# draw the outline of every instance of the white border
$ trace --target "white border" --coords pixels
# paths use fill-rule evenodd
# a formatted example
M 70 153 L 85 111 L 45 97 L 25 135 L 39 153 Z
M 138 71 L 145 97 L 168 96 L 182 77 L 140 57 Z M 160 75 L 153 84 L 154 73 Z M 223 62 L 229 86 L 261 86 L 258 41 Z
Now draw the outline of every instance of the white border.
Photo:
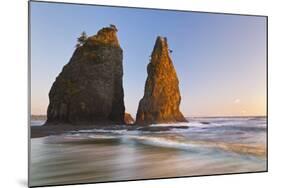
M 161 187 L 165 188 L 176 187 L 206 187 L 210 188 L 229 187 L 227 188 L 247 187 L 264 188 L 273 185 L 280 185 L 278 178 L 280 174 L 279 168 L 281 167 L 280 160 L 281 160 L 279 143 L 280 143 L 281 126 L 280 115 L 280 81 L 281 64 L 280 56 L 281 50 L 280 43 L 281 27 L 280 20 L 281 18 L 279 5 L 278 1 L 272 0 L 177 0 L 170 1 L 156 0 L 141 0 L 137 1 L 123 0 L 66 0 L 68 2 L 112 5 L 157 8 L 199 11 L 250 14 L 269 15 L 269 122 L 269 173 L 203 177 L 173 179 L 129 182 L 97 184 L 81 185 L 71 186 L 74 187 L 97 187 L 102 188 L 116 186 L 140 188 L 147 187 Z M 27 98 L 27 35 L 27 1 L 23 0 L 7 0 L 1 2 L 0 11 L 1 35 L 1 53 L 0 57 L 1 95 L 0 99 L 1 109 L 0 115 L 1 119 L 1 154 L 0 187 L 27 187 Z

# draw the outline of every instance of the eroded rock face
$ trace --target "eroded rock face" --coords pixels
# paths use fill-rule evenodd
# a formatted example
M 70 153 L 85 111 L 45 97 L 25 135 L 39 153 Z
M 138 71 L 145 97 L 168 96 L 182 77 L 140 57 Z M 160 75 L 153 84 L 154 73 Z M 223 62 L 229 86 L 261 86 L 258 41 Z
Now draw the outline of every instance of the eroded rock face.
M 157 39 L 152 53 L 150 62 L 147 67 L 148 76 L 146 81 L 144 95 L 142 99 L 140 100 L 136 119 L 136 124 L 146 124 L 163 123 L 182 122 L 186 121 L 179 108 L 181 99 L 179 88 L 179 83 L 176 72 L 169 54 L 170 53 L 167 42 L 167 39 L 162 37 L 157 37 Z
M 125 112 L 124 118 L 125 124 L 129 125 L 134 124 L 135 121 L 131 115 L 132 114 L 126 113 Z
M 88 38 L 84 44 L 76 49 L 68 64 L 64 66 L 62 71 L 58 76 L 53 84 L 49 93 L 49 101 L 50 101 L 47 112 L 47 124 L 65 123 L 76 124 L 87 124 L 91 123 L 98 124 L 124 124 L 124 98 L 122 81 L 123 73 L 123 64 L 122 66 L 123 53 L 118 41 L 115 28 L 107 27 L 102 29 L 95 35 Z

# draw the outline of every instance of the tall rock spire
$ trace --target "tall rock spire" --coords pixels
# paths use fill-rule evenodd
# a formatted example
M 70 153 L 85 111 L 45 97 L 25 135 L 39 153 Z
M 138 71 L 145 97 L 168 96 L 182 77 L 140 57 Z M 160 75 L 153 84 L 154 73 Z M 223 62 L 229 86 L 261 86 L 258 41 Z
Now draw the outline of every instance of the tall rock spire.
M 146 81 L 144 95 L 142 99 L 140 100 L 136 118 L 136 124 L 146 124 L 163 123 L 182 122 L 186 121 L 184 117 L 180 111 L 179 107 L 181 99 L 179 88 L 179 83 L 176 72 L 169 54 L 170 52 L 169 47 L 168 49 L 167 39 L 162 37 L 158 36 L 152 53 L 150 62 L 147 67 L 148 76 Z
M 122 66 L 123 53 L 118 41 L 116 33 L 118 29 L 111 27 L 105 27 L 98 31 L 96 35 L 87 38 L 85 42 L 80 47 L 79 44 L 69 62 L 69 63 L 64 66 L 62 71 L 58 76 L 53 84 L 49 93 L 49 101 L 50 101 L 47 112 L 47 124 L 65 123 L 76 124 L 82 124 L 86 123 L 95 124 L 124 124 L 124 99 L 122 77 L 123 79 L 123 64 Z

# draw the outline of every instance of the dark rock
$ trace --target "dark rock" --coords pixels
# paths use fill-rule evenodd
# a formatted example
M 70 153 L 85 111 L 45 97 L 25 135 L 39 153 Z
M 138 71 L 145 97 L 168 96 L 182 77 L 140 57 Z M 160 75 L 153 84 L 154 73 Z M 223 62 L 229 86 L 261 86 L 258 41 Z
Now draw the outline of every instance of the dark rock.
M 62 71 L 58 76 L 53 84 L 49 93 L 49 101 L 50 101 L 47 112 L 47 124 L 67 123 L 74 124 L 124 124 L 124 98 L 122 81 L 123 75 L 123 64 L 122 66 L 123 53 L 118 41 L 115 29 L 108 27 L 102 29 L 95 35 L 87 38 L 84 44 L 76 49 L 68 64 L 64 66 Z
M 136 124 L 143 125 L 147 124 L 162 123 L 185 122 L 186 120 L 180 111 L 179 107 L 181 99 L 179 88 L 179 83 L 176 72 L 169 54 L 169 50 L 166 38 L 158 37 L 157 39 L 152 53 L 150 62 L 147 67 L 148 76 L 146 81 L 144 95 L 142 99 L 140 100 L 136 119 Z
M 126 113 L 125 112 L 124 119 L 125 124 L 129 125 L 134 124 L 135 121 L 131 115 L 132 114 Z

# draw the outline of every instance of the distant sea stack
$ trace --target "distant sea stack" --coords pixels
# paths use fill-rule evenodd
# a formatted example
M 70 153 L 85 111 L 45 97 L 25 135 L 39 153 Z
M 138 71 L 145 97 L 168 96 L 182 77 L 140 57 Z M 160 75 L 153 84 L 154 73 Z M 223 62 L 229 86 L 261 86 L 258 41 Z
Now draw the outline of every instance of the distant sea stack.
M 142 99 L 140 100 L 136 118 L 136 124 L 143 125 L 158 123 L 187 122 L 182 114 L 179 109 L 181 98 L 179 88 L 179 83 L 176 72 L 169 54 L 172 51 L 168 49 L 167 38 L 160 37 L 158 36 L 152 53 L 150 62 L 147 67 L 148 76 L 146 81 L 144 95 Z
M 56 124 L 60 123 L 73 124 L 124 124 L 124 113 L 125 109 L 124 104 L 124 97 L 122 81 L 123 77 L 123 67 L 122 62 L 123 56 L 123 52 L 119 44 L 118 39 L 116 34 L 117 30 L 115 26 L 111 25 L 110 27 L 101 28 L 96 35 L 86 38 L 82 45 L 78 44 L 68 64 L 64 66 L 62 71 L 58 76 L 53 84 L 49 93 L 49 101 L 50 101 L 47 112 L 47 124 Z
M 130 125 L 134 124 L 135 121 L 131 115 L 132 114 L 126 113 L 125 112 L 124 119 L 126 125 Z

